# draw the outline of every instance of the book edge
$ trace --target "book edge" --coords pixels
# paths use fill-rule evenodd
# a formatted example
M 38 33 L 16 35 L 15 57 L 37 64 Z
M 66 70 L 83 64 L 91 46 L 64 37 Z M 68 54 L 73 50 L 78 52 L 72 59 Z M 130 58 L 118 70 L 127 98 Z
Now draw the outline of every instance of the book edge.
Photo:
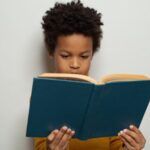
M 125 81 L 129 81 L 144 80 L 150 80 L 150 76 L 149 75 L 135 74 L 130 74 L 124 73 L 126 74 L 112 74 L 103 76 L 99 82 L 98 81 L 98 85 L 101 84 L 105 84 L 111 82 Z
M 98 81 L 97 81 L 91 77 L 89 76 L 78 74 L 62 73 L 43 73 L 38 76 L 39 77 L 41 77 L 46 78 L 44 77 L 51 78 L 61 78 L 59 79 L 63 78 L 74 79 L 78 79 L 92 83 L 96 85 L 101 85 L 111 82 L 125 81 L 140 80 L 150 80 L 150 75 L 136 74 L 121 73 L 115 74 L 111 74 L 105 75 Z
M 63 73 L 44 73 L 40 75 L 37 77 L 42 77 L 46 78 L 44 77 L 51 78 L 65 78 L 74 79 L 78 79 L 89 82 L 95 84 L 97 84 L 97 81 L 94 79 L 88 76 L 84 75 L 77 74 Z

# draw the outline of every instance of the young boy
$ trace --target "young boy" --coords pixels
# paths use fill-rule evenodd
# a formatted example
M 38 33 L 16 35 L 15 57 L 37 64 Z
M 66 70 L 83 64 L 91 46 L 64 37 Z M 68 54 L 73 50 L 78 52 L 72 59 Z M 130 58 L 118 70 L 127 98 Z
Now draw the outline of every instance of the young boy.
M 103 24 L 101 21 L 101 14 L 95 10 L 88 7 L 84 7 L 82 3 L 78 0 L 77 2 L 73 1 L 69 3 L 65 4 L 60 3 L 56 3 L 54 7 L 49 10 L 43 18 L 42 28 L 44 29 L 45 41 L 49 53 L 54 62 L 55 72 L 62 73 L 72 73 L 79 74 L 88 75 L 89 70 L 92 58 L 94 54 L 100 46 L 100 42 L 102 38 L 102 31 L 101 27 Z M 118 133 L 118 137 L 96 138 L 85 141 L 81 141 L 77 139 L 72 139 L 75 132 L 65 126 L 60 129 L 57 129 L 51 132 L 47 138 L 34 138 L 34 149 L 37 150 L 90 150 L 140 150 L 144 147 L 145 143 L 145 139 L 141 132 L 133 125 L 128 128 Z

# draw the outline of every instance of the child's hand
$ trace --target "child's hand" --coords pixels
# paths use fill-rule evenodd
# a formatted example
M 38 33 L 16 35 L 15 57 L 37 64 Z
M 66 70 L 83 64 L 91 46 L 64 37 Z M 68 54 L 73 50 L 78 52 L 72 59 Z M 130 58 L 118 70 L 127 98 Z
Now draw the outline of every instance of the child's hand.
M 123 142 L 125 146 L 124 149 L 125 150 L 142 150 L 144 148 L 146 141 L 143 135 L 140 130 L 136 127 L 132 125 L 131 124 L 130 129 L 124 129 L 124 130 L 119 132 L 118 135 Z
M 55 130 L 51 132 L 49 136 L 47 138 L 47 146 L 48 150 L 65 150 L 67 147 L 69 143 L 69 141 L 75 133 L 75 131 L 71 130 L 72 129 L 66 127 L 65 125 L 64 127 L 63 127 L 59 130 Z

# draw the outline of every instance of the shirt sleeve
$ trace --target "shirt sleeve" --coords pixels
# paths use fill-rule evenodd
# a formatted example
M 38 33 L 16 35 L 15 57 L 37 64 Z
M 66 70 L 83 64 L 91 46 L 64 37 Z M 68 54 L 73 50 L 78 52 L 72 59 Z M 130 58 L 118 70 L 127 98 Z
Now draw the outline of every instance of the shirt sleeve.
M 47 150 L 46 139 L 47 138 L 34 138 L 34 150 Z
M 47 147 L 47 138 L 34 138 L 34 150 L 48 150 Z M 69 148 L 68 146 L 66 150 L 69 150 Z
M 66 150 L 72 150 L 79 149 L 77 150 L 84 149 L 88 150 L 93 149 L 98 150 L 102 149 L 109 150 L 107 149 L 112 150 L 123 150 L 123 143 L 119 138 L 119 137 L 115 136 L 117 137 L 103 138 L 95 139 L 84 141 L 85 142 L 76 139 L 72 139 L 69 143 L 69 144 Z M 47 138 L 34 138 L 34 150 L 47 150 Z
M 123 142 L 120 140 L 118 136 L 113 136 L 115 137 L 110 137 L 110 150 L 123 150 L 123 146 L 124 146 Z

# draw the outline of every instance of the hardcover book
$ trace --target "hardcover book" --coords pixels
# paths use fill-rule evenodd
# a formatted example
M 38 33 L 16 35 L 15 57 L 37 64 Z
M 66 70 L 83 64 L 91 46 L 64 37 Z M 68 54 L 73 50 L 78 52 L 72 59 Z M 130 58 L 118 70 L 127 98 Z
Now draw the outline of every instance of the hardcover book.
M 76 131 L 74 137 L 79 139 L 84 140 L 92 138 L 101 137 L 116 136 L 119 131 L 123 129 L 128 128 L 131 124 L 135 125 L 139 127 L 145 112 L 150 100 L 150 78 L 144 75 L 122 74 L 118 74 L 108 75 L 104 77 L 98 82 L 90 77 L 82 75 L 75 74 L 53 73 L 45 73 L 35 78 L 34 77 L 33 82 L 28 119 L 26 135 L 28 137 L 46 137 L 55 129 L 60 129 L 64 125 L 65 125 Z

